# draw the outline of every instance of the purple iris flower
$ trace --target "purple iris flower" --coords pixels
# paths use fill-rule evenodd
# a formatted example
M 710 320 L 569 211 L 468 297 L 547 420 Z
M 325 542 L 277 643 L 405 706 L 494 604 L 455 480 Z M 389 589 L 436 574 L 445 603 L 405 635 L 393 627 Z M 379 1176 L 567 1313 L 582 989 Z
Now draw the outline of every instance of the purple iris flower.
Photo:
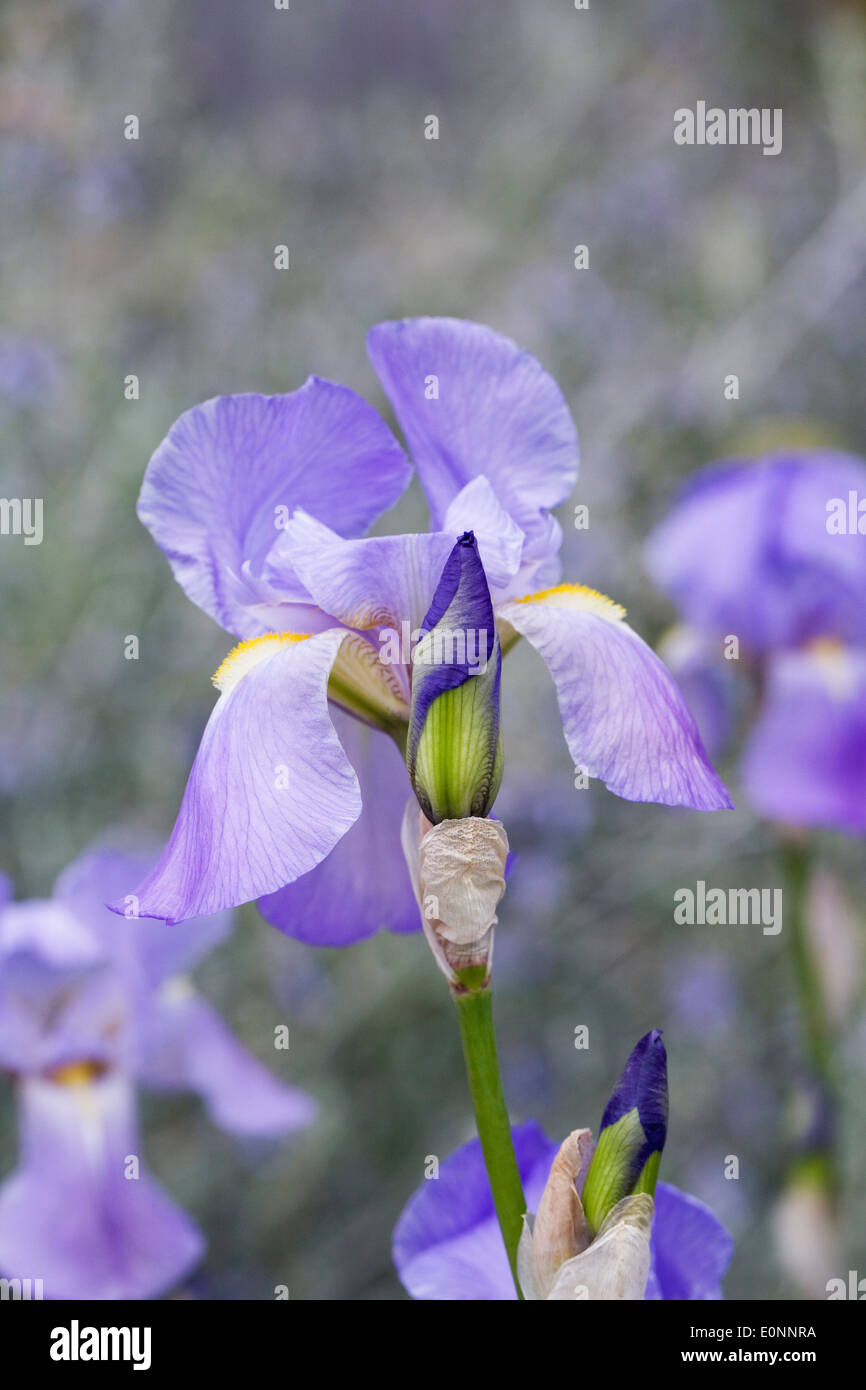
M 724 643 L 731 635 L 739 639 L 741 664 L 753 670 L 758 684 L 757 714 L 744 750 L 741 770 L 745 791 L 758 812 L 776 821 L 860 832 L 866 829 L 866 462 L 844 453 L 812 452 L 714 464 L 689 481 L 668 516 L 650 538 L 647 551 L 650 574 L 676 605 L 703 649 L 704 686 L 719 691 L 718 672 L 737 663 L 725 661 Z M 686 679 L 697 679 L 694 656 Z
M 362 536 L 408 485 L 411 465 L 378 414 L 353 392 L 313 376 L 297 391 L 280 396 L 243 395 L 219 398 L 184 413 L 154 454 L 145 477 L 138 509 L 188 596 L 240 640 L 213 678 L 221 694 L 205 730 L 171 838 L 159 862 L 137 890 L 141 914 L 176 922 L 255 899 L 268 921 L 294 936 L 325 945 L 347 945 L 384 927 L 416 931 L 419 917 L 399 848 L 399 829 L 408 788 L 405 755 L 412 759 L 424 731 L 412 726 L 414 653 L 460 535 L 472 532 L 486 581 L 463 611 L 462 623 L 481 627 L 491 606 L 503 654 L 522 635 L 540 652 L 555 682 L 567 745 L 574 761 L 621 797 L 711 811 L 731 804 L 707 757 L 693 719 L 667 669 L 625 622 L 621 607 L 584 586 L 559 583 L 561 530 L 550 510 L 566 498 L 577 476 L 576 432 L 560 389 L 534 358 L 485 326 L 435 317 L 379 324 L 368 334 L 369 355 L 401 425 L 432 514 L 429 534 Z M 483 734 L 492 732 L 498 674 Z
M 136 1114 L 136 1085 L 197 1091 L 216 1123 L 239 1135 L 279 1135 L 310 1123 L 316 1111 L 312 1098 L 281 1083 L 237 1042 L 220 1019 L 182 974 L 229 933 L 227 913 L 172 930 L 132 916 L 121 922 L 103 906 L 141 867 L 140 861 L 106 851 L 89 852 L 62 873 L 51 899 L 9 903 L 7 882 L 0 914 L 0 1069 L 10 1072 L 19 1090 L 20 1153 L 18 1169 L 0 1185 L 0 1270 L 7 1278 L 42 1279 L 45 1298 L 123 1299 L 152 1297 L 175 1284 L 200 1260 L 205 1246 L 199 1230 L 144 1168 Z
M 413 1195 L 400 1217 L 394 1232 L 393 1257 L 401 1282 L 415 1300 L 495 1301 L 517 1299 L 494 1210 L 480 1146 L 476 1138 L 441 1163 L 438 1179 L 427 1180 Z M 644 1297 L 649 1300 L 721 1300 L 721 1282 L 733 1252 L 731 1238 L 705 1204 L 665 1183 L 657 1183 L 650 1242 L 651 1264 Z M 529 1209 L 537 1211 L 559 1146 L 533 1121 L 512 1128 L 512 1137 Z

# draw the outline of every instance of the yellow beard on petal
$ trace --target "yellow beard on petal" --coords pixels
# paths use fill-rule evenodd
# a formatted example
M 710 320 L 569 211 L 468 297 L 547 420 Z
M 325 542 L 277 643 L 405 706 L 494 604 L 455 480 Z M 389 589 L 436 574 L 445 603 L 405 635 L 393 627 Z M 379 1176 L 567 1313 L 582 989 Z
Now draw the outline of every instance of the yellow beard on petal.
M 389 732 L 404 728 L 408 716 L 407 694 L 396 671 L 381 661 L 377 648 L 359 634 L 346 629 L 344 639 L 334 661 L 328 687 L 329 698 L 366 722 Z M 283 647 L 309 640 L 310 634 L 272 633 L 241 642 L 227 654 L 211 681 L 222 694 L 230 693 L 244 676 Z
M 519 605 L 537 602 L 547 602 L 555 606 L 576 608 L 591 612 L 610 621 L 619 621 L 625 618 L 626 614 L 625 608 L 601 592 L 584 585 L 564 583 L 515 600 Z
M 51 1081 L 56 1084 L 67 1086 L 83 1086 L 103 1075 L 106 1070 L 105 1064 L 94 1061 L 76 1061 L 52 1069 L 48 1074 Z
M 848 650 L 843 642 L 833 637 L 815 638 L 805 646 L 805 650 L 815 666 L 828 693 L 832 699 L 843 702 L 850 700 L 856 693 L 857 686 L 856 671 Z
M 248 671 L 275 652 L 282 646 L 308 640 L 308 634 L 284 633 L 280 634 L 272 633 L 241 642 L 230 651 L 212 677 L 212 684 L 223 693 L 231 691 Z

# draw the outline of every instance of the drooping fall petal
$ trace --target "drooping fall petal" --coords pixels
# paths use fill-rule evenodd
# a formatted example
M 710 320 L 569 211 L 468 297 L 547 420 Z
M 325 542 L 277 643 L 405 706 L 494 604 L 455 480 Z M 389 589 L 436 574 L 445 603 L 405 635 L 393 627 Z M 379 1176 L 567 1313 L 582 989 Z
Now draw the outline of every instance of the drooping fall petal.
M 171 838 L 158 864 L 138 887 L 132 886 L 140 914 L 175 922 L 220 911 L 274 891 L 318 865 L 356 820 L 362 808 L 358 781 L 331 722 L 327 700 L 328 678 L 346 631 L 335 628 L 308 639 L 264 638 L 235 651 L 216 675 L 223 691 L 206 727 Z M 122 914 L 123 901 L 111 905 Z
M 729 796 L 706 755 L 694 720 L 676 684 L 658 657 L 624 621 L 624 610 L 604 596 L 578 585 L 566 585 L 503 605 L 499 614 L 540 652 L 554 680 L 565 737 L 574 762 L 590 776 L 600 778 L 613 793 L 632 801 L 649 801 L 707 811 L 731 807 Z

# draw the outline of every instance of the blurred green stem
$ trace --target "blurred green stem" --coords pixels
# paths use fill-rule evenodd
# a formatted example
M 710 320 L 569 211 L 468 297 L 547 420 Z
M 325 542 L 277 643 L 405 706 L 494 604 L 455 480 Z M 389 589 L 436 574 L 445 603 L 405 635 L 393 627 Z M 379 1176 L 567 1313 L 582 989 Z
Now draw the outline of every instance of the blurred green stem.
M 527 1208 L 513 1146 L 509 1119 L 504 1097 L 498 1061 L 492 1012 L 492 999 L 489 984 L 477 989 L 454 994 L 467 1072 L 481 1145 L 495 1208 L 518 1296 L 522 1298 L 517 1276 L 517 1250 L 522 1228 L 522 1220 Z
M 781 848 L 786 904 L 787 933 L 802 1023 L 806 1059 L 827 1108 L 831 1129 L 810 1149 L 809 1158 L 823 1178 L 823 1184 L 830 1194 L 835 1192 L 837 1181 L 832 1129 L 838 1104 L 835 1071 L 833 1028 L 828 1013 L 821 973 L 815 958 L 807 920 L 807 893 L 810 869 L 809 850 L 804 844 L 786 841 Z

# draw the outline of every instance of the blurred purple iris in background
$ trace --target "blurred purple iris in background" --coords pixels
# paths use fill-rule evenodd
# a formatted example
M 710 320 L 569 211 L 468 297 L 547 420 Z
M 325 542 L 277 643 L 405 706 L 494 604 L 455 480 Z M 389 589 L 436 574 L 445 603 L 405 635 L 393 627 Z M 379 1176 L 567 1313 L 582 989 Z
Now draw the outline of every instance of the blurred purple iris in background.
M 358 940 L 385 926 L 400 932 L 418 929 L 418 915 L 399 847 L 399 829 L 408 787 L 404 759 L 412 695 L 412 656 L 403 638 L 417 639 L 459 534 L 474 533 L 504 651 L 522 634 L 542 654 L 556 686 L 566 740 L 574 762 L 626 799 L 712 810 L 731 804 L 704 751 L 693 719 L 666 668 L 625 622 L 621 607 L 584 586 L 559 584 L 561 530 L 550 510 L 566 498 L 577 474 L 577 436 L 565 401 L 555 382 L 534 358 L 484 326 L 446 318 L 380 323 L 368 335 L 370 357 L 400 422 L 431 510 L 430 533 L 360 538 L 410 481 L 410 463 L 375 410 L 350 390 L 314 377 L 295 393 L 267 398 L 253 394 L 218 398 L 184 413 L 150 460 L 138 509 L 188 596 L 241 641 L 213 678 L 221 694 L 201 741 L 172 836 L 158 864 L 137 890 L 141 913 L 175 922 L 257 898 L 266 919 L 297 938 L 335 946 Z
M 426 1180 L 409 1201 L 394 1231 L 393 1256 L 401 1281 L 415 1300 L 516 1300 L 515 1289 L 495 1215 L 479 1141 L 474 1139 L 446 1159 L 440 1166 L 438 1179 Z M 730 1237 L 706 1205 L 666 1183 L 657 1184 L 651 1235 L 651 1267 L 644 1297 L 649 1300 L 721 1300 L 721 1282 L 733 1252 Z M 538 1209 L 559 1146 L 533 1121 L 513 1127 L 512 1136 L 529 1210 Z
M 0 1270 L 6 1278 L 41 1279 L 45 1298 L 121 1299 L 150 1297 L 174 1285 L 201 1259 L 205 1243 L 194 1224 L 143 1167 L 136 1115 L 136 1085 L 197 1091 L 215 1122 L 239 1136 L 280 1135 L 311 1123 L 316 1106 L 307 1094 L 284 1085 L 240 1045 L 183 974 L 230 932 L 228 914 L 172 929 L 131 916 L 121 921 L 103 906 L 142 868 L 141 861 L 103 850 L 81 857 L 61 874 L 52 899 L 11 903 L 5 880 L 0 922 L 0 1067 L 16 1080 L 20 1109 L 20 1156 L 18 1169 L 0 1185 Z
M 721 672 L 737 663 L 725 660 L 724 641 L 732 635 L 740 641 L 740 660 L 757 674 L 759 707 L 742 756 L 742 781 L 752 805 L 767 818 L 795 825 L 831 827 L 858 834 L 866 828 L 866 462 L 844 453 L 811 452 L 712 465 L 687 483 L 669 516 L 652 535 L 647 550 L 649 572 L 676 605 L 692 632 L 682 649 L 691 653 L 682 668 L 687 688 L 696 680 L 703 694 L 695 705 L 707 740 L 714 749 L 731 729 L 722 694 L 730 689 Z

